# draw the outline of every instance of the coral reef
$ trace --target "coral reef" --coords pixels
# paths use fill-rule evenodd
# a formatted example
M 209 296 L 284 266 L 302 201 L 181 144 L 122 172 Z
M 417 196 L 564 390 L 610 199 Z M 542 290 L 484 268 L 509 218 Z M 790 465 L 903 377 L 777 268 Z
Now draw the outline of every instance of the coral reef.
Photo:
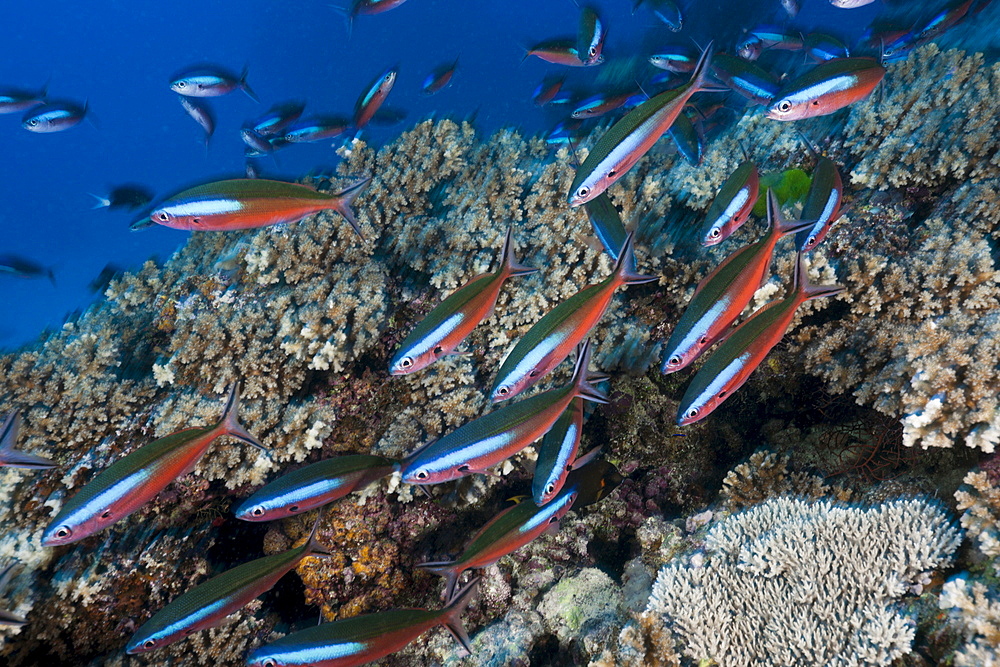
M 930 475 L 893 486 L 886 468 L 914 470 L 901 445 L 991 451 L 1000 440 L 998 274 L 994 261 L 1000 186 L 996 118 L 978 99 L 993 99 L 1000 70 L 979 58 L 926 46 L 889 70 L 885 104 L 865 101 L 841 115 L 807 121 L 809 132 L 825 131 L 825 152 L 851 172 L 850 211 L 809 260 L 812 281 L 848 285 L 843 298 L 804 305 L 791 332 L 740 393 L 706 423 L 684 430 L 673 427 L 685 374 L 646 373 L 700 277 L 736 247 L 761 234 L 762 221 L 750 221 L 727 246 L 702 250 L 693 237 L 716 190 L 741 160 L 740 142 L 768 149 L 755 157 L 766 175 L 811 166 L 795 127 L 748 112 L 709 146 L 700 168 L 654 150 L 608 193 L 625 220 L 637 226 L 639 269 L 662 279 L 618 297 L 594 332 L 595 367 L 614 372 L 610 404 L 596 409 L 586 426 L 583 449 L 600 446 L 628 477 L 618 492 L 592 508 L 569 513 L 559 534 L 545 536 L 483 572 L 482 597 L 466 620 L 478 632 L 472 664 L 537 664 L 558 653 L 599 665 L 680 665 L 681 656 L 728 661 L 781 660 L 830 647 L 824 664 L 839 664 L 839 648 L 854 647 L 873 665 L 907 653 L 915 630 L 908 616 L 885 606 L 946 563 L 958 537 L 939 508 L 923 500 L 893 500 L 868 510 L 773 496 L 844 500 L 933 486 Z M 287 226 L 226 234 L 195 234 L 163 267 L 150 263 L 109 283 L 106 299 L 29 349 L 0 357 L 0 412 L 22 411 L 22 448 L 59 460 L 62 468 L 32 475 L 0 471 L 0 555 L 26 564 L 4 601 L 30 621 L 24 628 L 0 628 L 0 658 L 10 664 L 151 664 L 119 653 L 132 628 L 168 600 L 226 565 L 285 548 L 308 529 L 300 518 L 262 529 L 235 524 L 229 507 L 282 470 L 344 452 L 400 456 L 489 409 L 484 393 L 504 353 L 548 308 L 611 271 L 608 256 L 581 238 L 591 232 L 585 213 L 565 206 L 571 156 L 509 130 L 481 139 L 469 123 L 423 121 L 380 150 L 358 141 L 344 149 L 332 190 L 366 173 L 374 178 L 355 206 L 367 240 L 362 242 L 336 214 L 321 214 Z M 435 488 L 431 502 L 392 477 L 329 508 L 321 532 L 334 558 L 302 563 L 295 617 L 256 602 L 222 627 L 181 641 L 156 657 L 176 665 L 241 665 L 247 650 L 319 608 L 330 619 L 397 606 L 437 606 L 441 582 L 412 566 L 445 555 L 528 485 L 531 449 L 493 475 Z M 129 519 L 71 548 L 41 549 L 37 535 L 64 501 L 108 462 L 161 435 L 217 419 L 224 387 L 238 377 L 244 380 L 242 423 L 272 450 L 267 454 L 219 441 L 194 470 Z M 385 371 L 394 347 L 443 294 L 489 268 L 510 222 L 522 262 L 544 269 L 503 289 L 494 315 L 469 336 L 468 355 L 448 357 L 421 373 L 389 380 Z M 995 640 L 996 589 L 988 582 L 953 580 L 941 595 L 969 665 Z M 834 586 L 849 586 L 829 612 L 861 629 L 856 634 L 822 634 L 815 613 L 807 632 L 789 638 L 789 616 L 774 615 L 771 636 L 787 653 L 741 640 L 764 621 L 725 615 L 739 595 L 749 611 L 766 604 L 811 614 Z M 956 498 L 981 568 L 991 567 L 998 548 L 996 481 L 985 464 Z M 435 631 L 385 662 L 389 665 L 458 664 L 452 639 Z M 893 430 L 880 438 L 870 415 L 839 409 L 802 411 L 816 385 L 883 414 Z M 782 243 L 754 309 L 787 289 L 794 255 L 790 243 Z M 599 602 L 569 617 L 558 613 L 581 595 Z M 655 570 L 662 570 L 651 607 L 642 614 Z M 799 585 L 799 604 L 787 604 L 795 574 Z M 816 571 L 838 553 L 839 567 Z

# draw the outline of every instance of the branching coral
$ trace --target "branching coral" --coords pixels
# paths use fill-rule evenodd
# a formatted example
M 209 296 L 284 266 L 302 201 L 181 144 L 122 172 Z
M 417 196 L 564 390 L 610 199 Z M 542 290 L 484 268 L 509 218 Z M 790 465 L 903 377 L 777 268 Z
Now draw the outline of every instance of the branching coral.
M 715 524 L 706 537 L 707 555 L 689 564 L 672 563 L 661 569 L 645 614 L 663 615 L 685 642 L 684 653 L 697 660 L 711 660 L 721 666 L 821 664 L 830 665 L 885 665 L 909 651 L 913 635 L 912 621 L 889 605 L 916 584 L 922 573 L 948 565 L 960 536 L 939 507 L 922 499 L 893 501 L 867 510 L 776 497 Z

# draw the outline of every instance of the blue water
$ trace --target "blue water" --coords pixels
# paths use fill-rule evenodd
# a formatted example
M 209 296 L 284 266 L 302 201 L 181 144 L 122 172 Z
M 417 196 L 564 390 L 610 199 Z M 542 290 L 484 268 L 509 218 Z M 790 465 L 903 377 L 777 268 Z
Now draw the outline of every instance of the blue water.
M 62 133 L 32 134 L 20 128 L 21 114 L 0 116 L 0 144 L 5 148 L 0 168 L 0 254 L 15 253 L 55 268 L 57 284 L 0 275 L 0 348 L 13 348 L 36 339 L 44 329 L 59 328 L 67 316 L 96 299 L 86 288 L 107 263 L 134 268 L 153 255 L 164 259 L 186 240 L 188 233 L 162 228 L 130 233 L 128 226 L 135 216 L 126 211 L 94 210 L 91 193 L 104 195 L 116 184 L 141 183 L 163 197 L 196 183 L 245 174 L 240 125 L 275 103 L 292 99 L 307 100 L 306 114 L 350 114 L 357 96 L 389 65 L 399 65 L 399 77 L 386 105 L 407 111 L 407 119 L 396 127 L 372 127 L 363 136 L 381 145 L 417 121 L 432 116 L 474 119 L 483 133 L 510 125 L 531 133 L 544 132 L 560 119 L 560 111 L 535 108 L 529 96 L 545 75 L 566 73 L 573 85 L 585 91 L 605 67 L 568 70 L 533 59 L 520 63 L 525 44 L 576 33 L 579 11 L 571 0 L 410 0 L 394 11 L 356 19 L 349 39 L 344 18 L 322 1 L 278 2 L 271 0 L 149 2 L 141 0 L 52 1 L 45 3 L 10 0 L 5 4 L 0 85 L 36 89 L 49 80 L 49 97 L 88 102 L 94 119 Z M 681 2 L 690 7 L 683 32 L 673 34 L 642 8 L 633 15 L 629 0 L 593 2 L 610 30 L 604 52 L 609 59 L 647 56 L 662 45 L 709 41 L 730 45 L 757 23 L 788 23 L 779 1 Z M 201 130 L 185 113 L 167 84 L 173 74 L 199 61 L 213 63 L 237 72 L 249 65 L 249 81 L 262 100 L 258 105 L 240 92 L 209 100 L 217 117 L 216 134 L 206 155 Z M 854 36 L 877 15 L 881 2 L 850 12 L 834 9 L 824 0 L 805 0 L 794 26 Z M 258 163 L 265 177 L 292 179 L 337 164 L 333 148 L 327 143 L 294 146 Z M 419 86 L 430 69 L 459 57 L 460 64 L 451 86 L 433 97 L 422 96 Z

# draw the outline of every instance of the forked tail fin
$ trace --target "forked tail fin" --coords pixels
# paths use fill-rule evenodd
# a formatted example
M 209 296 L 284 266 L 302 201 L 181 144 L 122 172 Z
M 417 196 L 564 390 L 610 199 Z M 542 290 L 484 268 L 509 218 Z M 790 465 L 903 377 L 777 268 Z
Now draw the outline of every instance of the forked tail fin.
M 251 434 L 245 429 L 239 421 L 240 389 L 240 383 L 238 380 L 231 385 L 224 412 L 220 424 L 226 434 L 236 438 L 266 452 L 270 450 L 262 444 Z
M 480 579 L 476 578 L 471 581 L 456 594 L 442 611 L 442 622 L 464 650 L 466 655 L 471 654 L 471 641 L 461 619 L 462 614 L 470 603 L 473 596 L 477 591 Z

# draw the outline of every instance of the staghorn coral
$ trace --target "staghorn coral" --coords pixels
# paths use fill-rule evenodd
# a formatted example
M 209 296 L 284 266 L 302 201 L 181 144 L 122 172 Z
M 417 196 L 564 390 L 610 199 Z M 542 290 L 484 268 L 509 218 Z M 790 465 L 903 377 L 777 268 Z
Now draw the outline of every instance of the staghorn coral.
M 948 180 L 993 178 L 1000 173 L 1000 159 L 997 155 L 999 122 L 991 101 L 1000 91 L 1000 65 L 985 65 L 982 54 L 967 55 L 961 50 L 942 51 L 933 43 L 914 50 L 905 60 L 888 65 L 883 96 L 875 95 L 853 106 L 845 131 L 845 148 L 862 158 L 851 172 L 851 182 L 870 188 L 879 188 L 937 184 Z
M 835 665 L 884 665 L 909 652 L 913 636 L 912 621 L 889 606 L 920 581 L 922 573 L 947 565 L 961 538 L 939 507 L 923 499 L 900 500 L 867 509 L 839 507 L 825 501 L 811 502 L 786 498 L 774 498 L 715 524 L 705 536 L 707 555 L 696 555 L 689 564 L 673 563 L 661 569 L 644 615 L 663 615 L 683 640 L 685 654 L 697 660 L 710 660 L 719 665 L 792 665 L 801 663 Z
M 996 475 L 983 471 L 968 472 L 963 481 L 966 486 L 959 489 L 955 494 L 958 510 L 963 512 L 961 522 L 969 537 L 976 540 L 980 553 L 989 558 L 997 558 L 1000 554 L 1000 490 L 996 483 Z

